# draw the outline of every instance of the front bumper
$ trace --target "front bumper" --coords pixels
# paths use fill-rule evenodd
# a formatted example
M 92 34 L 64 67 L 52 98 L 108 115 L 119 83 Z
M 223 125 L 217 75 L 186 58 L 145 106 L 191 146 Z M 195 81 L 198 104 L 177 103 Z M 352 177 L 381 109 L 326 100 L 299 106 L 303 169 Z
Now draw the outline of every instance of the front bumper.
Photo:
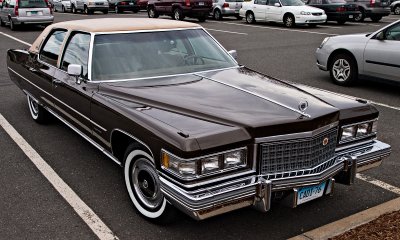
M 331 193 L 333 189 L 333 185 L 336 177 L 342 183 L 351 184 L 354 180 L 356 172 L 363 171 L 380 165 L 383 159 L 391 153 L 391 148 L 388 144 L 375 140 L 363 144 L 338 150 L 332 159 L 336 162 L 332 166 L 321 172 L 313 174 L 274 179 L 270 180 L 261 175 L 257 175 L 255 171 L 244 176 L 236 178 L 235 180 L 228 180 L 206 187 L 198 187 L 194 190 L 175 182 L 167 176 L 160 172 L 161 188 L 164 195 L 170 203 L 196 220 L 201 220 L 237 209 L 249 206 L 252 206 L 263 212 L 269 211 L 273 193 L 278 192 L 287 191 L 295 193 L 299 187 L 316 185 L 326 181 L 331 187 L 325 190 L 325 194 Z M 291 204 L 294 208 L 297 204 L 296 199 L 297 194 L 292 194 L 293 198 Z
M 330 53 L 323 48 L 317 48 L 316 53 L 316 58 L 317 62 L 316 63 L 317 67 L 321 70 L 326 71 L 328 70 L 328 61 Z
M 104 11 L 109 9 L 109 5 L 89 5 L 88 8 L 89 9 L 92 11 Z
M 239 15 L 239 9 L 223 8 L 221 10 L 222 15 L 225 16 L 232 16 Z
M 334 21 L 345 20 L 343 21 L 351 20 L 361 12 L 358 11 L 350 11 L 346 12 L 336 12 L 330 13 L 326 16 L 328 16 L 328 21 Z
M 327 20 L 327 15 L 325 14 L 317 16 L 311 15 L 296 15 L 295 18 L 295 23 L 298 24 L 322 24 L 326 22 Z
M 37 16 L 33 17 L 12 17 L 12 21 L 16 24 L 49 24 L 53 23 L 54 19 L 54 16 Z

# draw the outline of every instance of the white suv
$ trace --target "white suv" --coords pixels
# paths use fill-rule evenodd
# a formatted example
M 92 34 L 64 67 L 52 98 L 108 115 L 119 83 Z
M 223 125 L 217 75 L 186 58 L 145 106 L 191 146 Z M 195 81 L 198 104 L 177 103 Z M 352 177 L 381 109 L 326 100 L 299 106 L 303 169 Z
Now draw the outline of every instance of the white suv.
M 300 0 L 251 0 L 253 1 L 243 3 L 239 14 L 241 17 L 245 17 L 247 23 L 253 23 L 257 21 L 270 22 L 276 22 L 283 23 L 287 27 L 292 27 L 296 25 L 304 24 L 308 24 L 310 26 L 315 26 L 326 22 L 327 17 L 324 11 L 315 7 L 307 6 Z
M 109 9 L 109 4 L 107 0 L 71 0 L 71 9 L 73 13 L 78 13 L 76 12 L 80 11 L 86 14 L 91 14 L 96 11 L 100 11 L 104 13 L 105 14 L 107 14 Z

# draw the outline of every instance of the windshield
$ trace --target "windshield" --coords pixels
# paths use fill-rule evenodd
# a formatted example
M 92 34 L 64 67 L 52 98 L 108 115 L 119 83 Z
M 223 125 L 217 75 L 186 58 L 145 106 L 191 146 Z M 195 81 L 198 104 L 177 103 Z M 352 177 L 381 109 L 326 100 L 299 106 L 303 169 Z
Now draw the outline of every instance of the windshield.
M 282 5 L 285 6 L 301 6 L 306 5 L 300 0 L 281 0 Z
M 202 29 L 197 29 L 193 30 L 178 30 L 153 32 L 131 33 L 112 34 L 96 35 L 94 41 L 92 61 L 92 78 L 94 81 L 99 80 L 117 80 L 161 76 L 179 74 L 211 70 L 238 66 L 237 63 Z
M 46 8 L 48 7 L 45 1 L 46 0 L 19 0 L 18 5 L 19 8 Z

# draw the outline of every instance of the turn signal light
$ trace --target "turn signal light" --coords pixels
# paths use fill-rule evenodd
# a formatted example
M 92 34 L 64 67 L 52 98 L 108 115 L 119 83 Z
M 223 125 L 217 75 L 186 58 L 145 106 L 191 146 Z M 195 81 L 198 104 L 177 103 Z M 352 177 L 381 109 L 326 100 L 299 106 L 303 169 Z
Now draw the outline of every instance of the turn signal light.
M 343 7 L 339 7 L 335 10 L 338 12 L 345 12 L 346 10 L 346 8 L 342 6 Z

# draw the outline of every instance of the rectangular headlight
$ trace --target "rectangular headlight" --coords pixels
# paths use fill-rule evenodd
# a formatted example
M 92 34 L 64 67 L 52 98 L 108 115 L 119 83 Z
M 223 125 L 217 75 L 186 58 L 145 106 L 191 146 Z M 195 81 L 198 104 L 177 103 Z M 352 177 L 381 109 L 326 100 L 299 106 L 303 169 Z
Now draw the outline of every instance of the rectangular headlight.
M 342 131 L 342 135 L 341 140 L 345 140 L 353 138 L 356 136 L 357 129 L 357 125 L 349 127 L 347 127 L 343 128 Z
M 239 150 L 237 151 L 226 153 L 224 155 L 224 168 L 227 168 L 237 166 L 244 164 L 245 158 L 243 155 L 243 151 Z
M 358 125 L 358 127 L 356 137 L 360 137 L 365 136 L 369 134 L 369 131 L 370 123 L 366 123 Z
M 217 171 L 220 169 L 220 165 L 219 156 L 214 156 L 212 157 L 206 158 L 201 160 L 202 165 L 201 170 L 202 168 L 201 173 L 204 174 Z

